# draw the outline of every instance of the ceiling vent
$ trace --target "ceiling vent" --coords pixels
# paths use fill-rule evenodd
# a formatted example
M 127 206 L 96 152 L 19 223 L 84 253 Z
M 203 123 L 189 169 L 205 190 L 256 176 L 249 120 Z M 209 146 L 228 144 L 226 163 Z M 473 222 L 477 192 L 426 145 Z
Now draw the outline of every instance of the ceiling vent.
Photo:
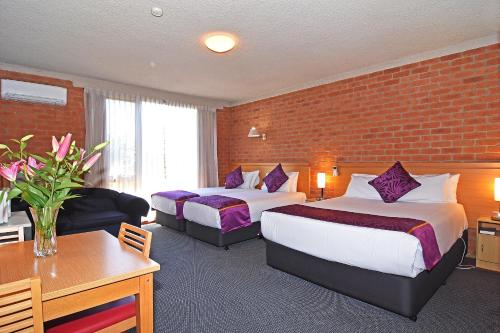
M 48 85 L 14 80 L 2 79 L 1 82 L 1 98 L 5 100 L 10 100 L 34 103 L 50 104 L 55 105 L 67 105 L 67 89 L 62 87 Z

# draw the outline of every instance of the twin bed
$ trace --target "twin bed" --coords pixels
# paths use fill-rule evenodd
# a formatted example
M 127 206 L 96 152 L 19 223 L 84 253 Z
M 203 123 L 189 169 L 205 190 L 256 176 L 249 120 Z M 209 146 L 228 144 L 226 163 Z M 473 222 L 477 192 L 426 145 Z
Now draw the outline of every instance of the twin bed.
M 461 186 L 457 189 L 458 176 L 444 195 L 442 202 L 431 201 L 433 194 L 422 191 L 422 201 L 386 203 L 362 191 L 357 193 L 348 190 L 346 195 L 336 198 L 304 204 L 305 197 L 309 187 L 309 167 L 302 166 L 302 173 L 308 173 L 302 180 L 301 191 L 293 193 L 269 193 L 255 189 L 226 191 L 223 195 L 245 200 L 249 205 L 252 226 L 222 235 L 219 214 L 210 207 L 187 201 L 185 205 L 186 231 L 192 236 L 219 246 L 226 246 L 231 243 L 254 237 L 261 231 L 266 243 L 266 257 L 268 265 L 347 295 L 416 320 L 417 314 L 462 260 L 467 250 L 468 224 L 482 208 L 476 204 L 469 204 L 478 197 L 487 201 L 481 184 L 488 182 L 497 169 L 487 167 L 478 171 L 478 165 L 461 165 L 436 164 L 432 165 L 410 165 L 411 171 L 417 174 L 450 172 L 461 174 Z M 302 214 L 293 214 L 289 208 L 293 208 L 297 211 L 308 210 L 326 212 L 335 212 L 382 217 L 394 222 L 399 218 L 423 222 L 432 228 L 440 258 L 431 268 L 427 265 L 421 240 L 409 233 L 335 222 Z M 343 193 L 351 181 L 351 175 L 360 172 L 378 174 L 384 171 L 388 164 L 354 164 L 341 166 L 341 177 L 335 177 L 333 185 L 338 192 Z M 462 202 L 467 202 L 467 215 L 462 204 L 457 203 L 457 193 Z M 274 166 L 266 165 L 261 175 Z M 259 164 L 245 166 L 251 170 Z
M 256 164 L 241 164 L 243 173 L 257 173 L 257 181 L 244 184 L 242 188 L 227 189 L 223 187 L 203 188 L 190 191 L 204 197 L 217 195 L 242 200 L 248 205 L 251 225 L 229 232 L 222 232 L 220 213 L 218 209 L 193 201 L 188 200 L 184 202 L 182 219 L 176 216 L 177 209 L 175 201 L 159 194 L 152 195 L 152 206 L 157 212 L 157 223 L 180 231 L 184 231 L 191 236 L 214 245 L 228 249 L 229 245 L 259 236 L 261 227 L 260 221 L 262 212 L 272 208 L 294 204 L 304 204 L 309 193 L 310 177 L 309 165 L 305 164 L 282 164 L 283 170 L 288 173 L 298 173 L 291 190 L 287 192 L 279 191 L 272 193 L 259 189 L 262 185 L 262 178 L 277 165 L 272 163 L 260 163 Z

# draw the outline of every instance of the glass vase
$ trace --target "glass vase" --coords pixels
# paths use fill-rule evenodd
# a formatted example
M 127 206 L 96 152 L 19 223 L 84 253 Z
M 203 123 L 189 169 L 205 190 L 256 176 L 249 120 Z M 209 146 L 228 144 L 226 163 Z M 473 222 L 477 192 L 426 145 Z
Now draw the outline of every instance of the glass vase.
M 51 207 L 37 208 L 30 207 L 30 210 L 33 217 L 35 227 L 34 240 L 34 255 L 37 257 L 44 257 L 53 255 L 57 253 L 56 224 L 59 207 L 55 208 Z

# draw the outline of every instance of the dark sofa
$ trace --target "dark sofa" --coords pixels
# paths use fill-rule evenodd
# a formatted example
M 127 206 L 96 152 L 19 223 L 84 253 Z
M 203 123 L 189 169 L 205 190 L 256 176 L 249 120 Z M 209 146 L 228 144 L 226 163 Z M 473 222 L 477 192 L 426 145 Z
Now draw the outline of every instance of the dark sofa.
M 72 191 L 72 193 L 82 196 L 78 198 L 67 200 L 60 210 L 56 225 L 57 235 L 64 235 L 91 231 L 100 230 L 104 230 L 117 237 L 119 230 L 122 221 L 138 227 L 141 227 L 141 216 L 146 216 L 149 209 L 149 204 L 143 199 L 129 194 L 123 193 L 108 189 L 98 188 L 83 188 Z M 32 220 L 29 210 L 27 210 L 30 220 Z

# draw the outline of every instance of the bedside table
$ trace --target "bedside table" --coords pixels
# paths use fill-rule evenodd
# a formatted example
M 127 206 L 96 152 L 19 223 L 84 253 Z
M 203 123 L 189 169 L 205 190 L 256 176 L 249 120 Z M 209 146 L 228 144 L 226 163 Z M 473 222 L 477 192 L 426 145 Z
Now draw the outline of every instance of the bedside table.
M 482 217 L 478 219 L 477 234 L 476 264 L 477 267 L 500 272 L 500 221 L 493 220 L 488 217 Z M 481 230 L 488 232 L 493 234 L 481 233 Z

